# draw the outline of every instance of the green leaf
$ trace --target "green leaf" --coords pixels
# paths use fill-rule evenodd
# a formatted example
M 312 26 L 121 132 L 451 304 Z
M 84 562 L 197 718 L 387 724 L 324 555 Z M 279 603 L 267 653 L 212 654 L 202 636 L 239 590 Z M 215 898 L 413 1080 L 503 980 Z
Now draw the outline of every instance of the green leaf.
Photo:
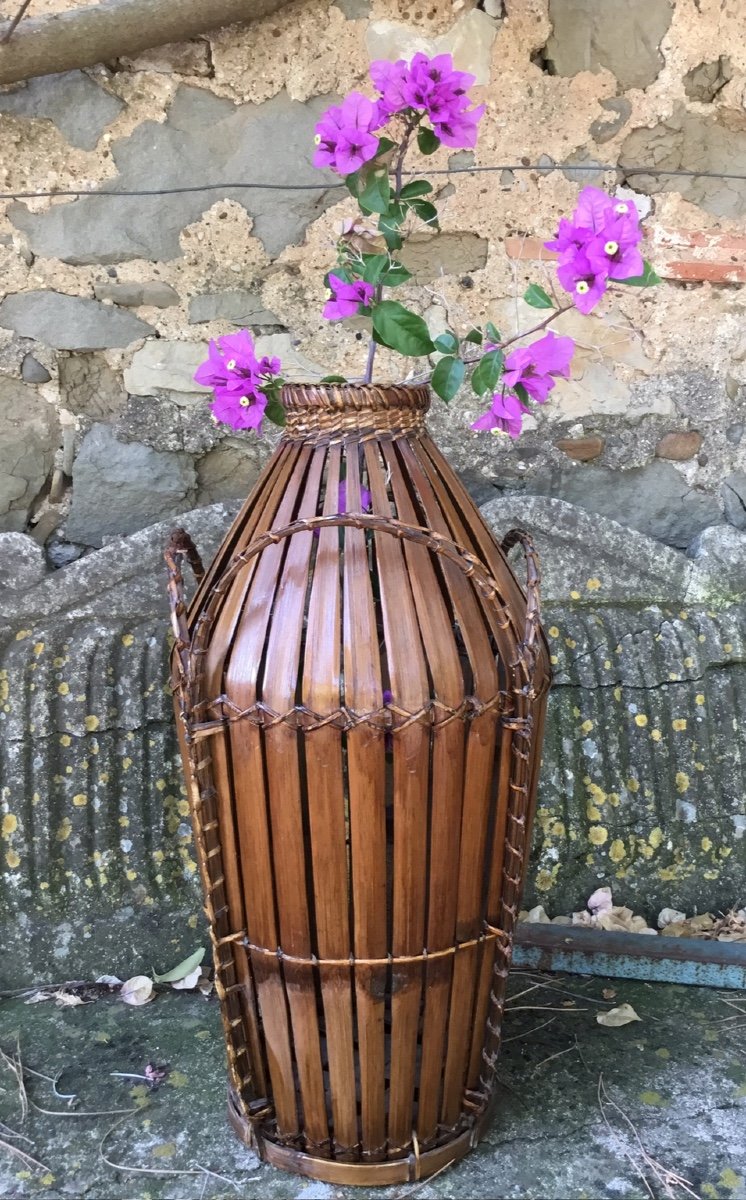
M 472 344 L 481 345 L 483 341 L 483 335 L 480 329 L 474 328 L 467 333 L 464 340 Z
M 398 231 L 399 227 L 406 217 L 406 209 L 398 204 L 392 204 L 386 213 L 379 216 L 378 228 L 384 239 L 389 250 L 399 249 L 403 243 L 402 237 Z
M 407 202 L 409 206 L 423 222 L 434 228 L 438 228 L 438 215 L 436 206 L 428 201 L 417 198 Z
M 396 142 L 386 137 L 381 137 L 379 140 L 379 145 L 376 156 L 378 158 L 387 153 L 396 146 Z
M 457 337 L 451 331 L 447 331 L 439 336 L 434 340 L 434 345 L 437 350 L 445 354 L 455 354 L 459 345 Z
M 400 194 L 401 199 L 409 199 L 423 196 L 432 192 L 432 185 L 424 179 L 420 180 L 415 179 L 409 182 L 402 187 Z
M 163 974 L 152 973 L 154 982 L 164 983 L 177 982 L 191 973 L 196 967 L 200 965 L 205 955 L 205 949 L 201 948 L 185 959 L 176 966 Z
M 499 343 L 500 339 L 500 333 L 492 322 L 488 321 L 486 325 L 486 333 L 489 340 L 495 343 Z
M 282 403 L 277 399 L 273 397 L 268 400 L 265 410 L 265 416 L 275 424 L 281 427 L 285 426 L 286 422 L 286 412 Z
M 382 281 L 389 287 L 395 287 L 401 285 L 411 278 L 411 274 L 403 264 L 397 261 L 390 260 L 389 265 L 383 276 Z
M 321 378 L 320 383 L 337 383 L 346 384 L 347 382 L 346 378 L 341 375 L 328 375 Z
M 445 356 L 438 362 L 433 372 L 431 383 L 433 389 L 445 402 L 449 402 L 456 394 L 463 381 L 465 373 L 465 364 L 461 359 L 450 356 Z
M 615 279 L 614 282 L 630 286 L 643 287 L 653 286 L 661 282 L 660 277 L 649 262 L 644 260 L 644 273 L 640 276 L 632 277 L 621 279 Z
M 471 378 L 471 384 L 474 391 L 478 395 L 493 391 L 502 372 L 503 366 L 503 352 L 497 349 L 488 352 L 482 357 Z
M 418 128 L 417 139 L 418 147 L 421 153 L 425 155 L 429 155 L 435 152 L 440 146 L 440 140 L 432 130 L 425 127 Z
M 543 288 L 536 284 L 531 284 L 526 290 L 523 297 L 524 301 L 531 306 L 540 309 L 549 309 L 554 308 L 554 303 L 551 298 Z
M 518 398 L 524 405 L 528 405 L 530 400 L 528 392 L 523 384 L 518 383 L 514 385 L 513 390 Z
M 435 349 L 425 322 L 421 317 L 408 310 L 398 302 L 386 300 L 373 307 L 372 319 L 374 331 L 378 334 L 383 344 L 404 355 L 417 357 L 429 354 Z
M 369 170 L 363 178 L 361 187 L 357 194 L 358 203 L 363 212 L 383 214 L 388 211 L 391 193 L 388 172 L 385 167 L 376 167 L 372 170 Z

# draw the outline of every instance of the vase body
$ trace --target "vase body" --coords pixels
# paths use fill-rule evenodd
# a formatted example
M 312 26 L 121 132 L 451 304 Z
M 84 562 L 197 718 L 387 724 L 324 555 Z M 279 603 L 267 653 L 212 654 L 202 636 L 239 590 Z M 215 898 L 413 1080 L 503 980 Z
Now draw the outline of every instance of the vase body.
M 334 1183 L 388 1184 L 425 1176 L 461 1156 L 479 1137 L 494 1089 L 504 990 L 526 861 L 550 668 L 538 620 L 534 563 L 527 597 L 478 511 L 425 430 L 426 387 L 288 387 L 283 394 L 289 419 L 282 440 L 202 581 L 186 614 L 176 601 L 175 678 L 179 724 L 229 1056 L 231 1120 L 239 1134 L 273 1164 Z

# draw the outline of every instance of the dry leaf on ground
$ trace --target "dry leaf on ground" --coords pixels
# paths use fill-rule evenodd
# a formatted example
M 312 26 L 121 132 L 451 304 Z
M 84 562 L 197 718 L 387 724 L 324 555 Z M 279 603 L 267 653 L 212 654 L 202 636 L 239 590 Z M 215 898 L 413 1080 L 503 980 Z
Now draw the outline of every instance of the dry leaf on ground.
M 626 1002 L 605 1012 L 598 1013 L 596 1019 L 598 1024 L 603 1026 L 615 1028 L 620 1027 L 635 1021 L 641 1021 L 641 1019 L 632 1006 Z
M 123 1002 L 133 1006 L 140 1006 L 149 1002 L 153 996 L 153 982 L 149 977 L 140 975 L 133 977 L 122 984 L 120 995 Z

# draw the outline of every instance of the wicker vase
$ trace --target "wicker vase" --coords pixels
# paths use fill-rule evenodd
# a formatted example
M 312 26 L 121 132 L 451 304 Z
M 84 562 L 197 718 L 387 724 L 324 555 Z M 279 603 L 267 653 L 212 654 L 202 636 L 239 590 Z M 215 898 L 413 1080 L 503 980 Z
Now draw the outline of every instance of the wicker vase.
M 268 1163 L 331 1183 L 389 1184 L 422 1178 L 464 1155 L 480 1136 L 494 1089 L 505 984 L 527 853 L 550 668 L 539 623 L 537 562 L 526 535 L 512 533 L 498 546 L 468 495 L 424 429 L 429 394 L 426 387 L 287 386 L 283 395 L 289 419 L 279 446 L 185 610 L 179 561 L 186 552 L 200 577 L 199 561 L 183 531 L 176 531 L 167 554 L 176 645 L 173 659 L 178 718 L 229 1057 L 229 1116 L 236 1130 Z M 525 594 L 508 565 L 505 552 L 519 540 L 527 553 L 528 581 Z

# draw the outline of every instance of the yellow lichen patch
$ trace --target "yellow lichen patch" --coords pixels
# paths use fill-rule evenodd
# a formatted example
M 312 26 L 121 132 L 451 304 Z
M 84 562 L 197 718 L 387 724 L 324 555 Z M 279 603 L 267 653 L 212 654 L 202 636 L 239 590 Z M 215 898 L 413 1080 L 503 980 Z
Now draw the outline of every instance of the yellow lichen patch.
M 7 813 L 3 816 L 2 825 L 2 836 L 6 841 L 17 830 L 18 824 L 18 820 L 15 814 Z
M 650 732 L 651 739 L 657 742 L 661 741 L 662 735 L 662 731 L 658 728 L 653 728 Z
M 620 687 L 615 687 L 613 692 L 614 698 L 617 702 L 620 702 L 622 698 L 622 692 Z
M 710 838 L 705 835 L 701 840 L 701 847 L 704 852 L 709 852 L 712 848 L 713 844 Z
M 590 719 L 586 719 L 580 726 L 581 731 L 585 733 L 589 733 L 594 727 L 594 721 Z
M 581 597 L 581 593 L 576 590 L 571 590 L 570 595 L 571 599 L 575 600 L 579 600 Z
M 550 832 L 556 837 L 564 837 L 566 834 L 566 828 L 563 822 L 556 819 L 551 826 Z
M 729 856 L 732 852 L 732 847 L 726 846 L 722 846 L 718 852 L 721 858 L 725 858 Z
M 172 1142 L 170 1143 L 164 1143 L 154 1146 L 151 1151 L 152 1155 L 156 1157 L 163 1158 L 172 1157 L 176 1152 L 176 1144 Z
M 613 862 L 618 863 L 622 861 L 625 856 L 626 852 L 624 844 L 621 839 L 615 839 L 612 843 L 609 849 L 609 857 Z
M 150 1102 L 149 1095 L 149 1088 L 144 1084 L 139 1084 L 130 1089 L 129 1095 L 134 1102 L 136 1108 L 143 1108 L 149 1106 Z
M 100 728 L 100 720 L 98 716 L 89 713 L 84 720 L 84 724 L 87 732 L 94 732 Z
M 664 1107 L 669 1103 L 659 1092 L 652 1090 L 648 1090 L 641 1092 L 639 1098 L 644 1104 L 656 1107 Z
M 673 866 L 669 866 L 671 867 L 659 868 L 658 875 L 661 880 L 665 882 L 671 882 L 680 877 L 680 872 L 677 867 Z
M 118 818 L 118 822 L 121 827 L 125 828 L 129 827 L 130 823 L 129 817 L 123 815 Z
M 550 663 L 555 666 L 558 664 L 559 660 L 558 656 L 556 655 L 550 655 Z
M 588 801 L 586 810 L 588 819 L 592 821 L 596 821 L 600 820 L 602 815 L 600 810 L 590 801 Z
M 152 857 L 156 863 L 162 863 L 164 860 L 164 852 L 161 850 L 156 850 L 152 852 Z
M 735 1191 L 741 1188 L 744 1181 L 742 1176 L 737 1174 L 731 1167 L 726 1167 L 721 1173 L 719 1179 L 719 1183 L 724 1187 L 731 1191 Z
M 678 771 L 675 777 L 677 791 L 681 794 L 685 793 L 688 789 L 690 785 L 690 778 L 684 771 Z
M 86 806 L 88 802 L 88 796 L 84 793 L 79 793 L 73 796 L 73 805 L 77 807 L 82 807 Z
M 537 873 L 535 882 L 535 886 L 538 891 L 544 892 L 551 889 L 553 882 L 552 874 L 544 868 Z
M 608 838 L 608 830 L 602 826 L 593 826 L 589 831 L 589 840 L 593 845 L 600 846 L 606 842 Z
M 668 1060 L 670 1057 L 670 1050 L 665 1047 L 661 1047 L 655 1051 L 656 1056 L 664 1060 Z
M 731 642 L 727 642 L 723 644 L 723 650 L 727 653 L 731 653 L 733 649 Z
M 72 743 L 72 737 L 68 734 L 62 734 L 60 737 L 60 744 L 64 747 L 69 747 Z
M 700 1185 L 702 1197 L 706 1200 L 718 1200 L 719 1194 L 717 1190 L 713 1184 L 709 1182 L 705 1182 Z
M 681 620 L 686 620 L 688 617 L 688 612 L 685 610 L 681 610 L 678 615 Z
M 598 591 L 602 585 L 601 581 L 597 578 L 594 577 L 587 580 L 586 587 L 589 591 L 594 592 Z
M 134 642 L 134 635 L 130 633 L 124 633 L 121 638 L 122 645 L 126 647 L 130 647 Z
M 180 1089 L 186 1086 L 189 1081 L 187 1076 L 182 1071 L 175 1070 L 170 1073 L 167 1081 L 168 1085 L 174 1088 Z
M 16 634 L 15 640 L 20 641 L 25 639 L 32 635 L 32 629 L 20 629 Z
M 661 845 L 664 835 L 660 827 L 655 827 L 650 833 L 648 837 L 648 842 L 655 850 Z
M 59 841 L 64 841 L 68 839 L 72 830 L 72 824 L 69 818 L 64 817 L 58 828 L 56 834 L 56 839 Z
M 576 642 L 574 639 L 567 637 L 569 638 L 565 638 L 565 643 L 568 648 L 572 649 L 576 648 Z
M 188 926 L 193 929 L 197 927 L 198 918 L 196 914 L 189 917 L 187 921 Z
M 631 777 L 627 779 L 626 784 L 627 788 L 630 792 L 637 793 L 640 788 L 640 783 L 635 777 Z
M 684 718 L 677 718 L 672 721 L 672 727 L 675 731 L 680 732 L 686 730 L 687 726 L 687 720 Z
M 33 652 L 35 656 L 39 657 L 43 652 L 45 648 L 44 642 L 36 642 L 33 647 Z
M 189 803 L 187 800 L 180 799 L 177 804 L 177 810 L 179 814 L 184 817 L 188 816 L 190 812 L 190 808 Z
M 690 656 L 686 656 L 683 661 L 684 668 L 691 669 L 694 665 L 694 659 Z
M 137 877 L 137 872 L 130 868 L 126 872 L 126 877 L 130 882 L 134 881 Z
M 165 779 L 161 778 L 155 782 L 156 789 L 162 792 L 165 790 L 167 785 Z
M 67 696 L 70 692 L 70 688 L 68 683 L 63 681 L 58 686 L 57 690 L 59 694 L 63 696 Z
M 635 724 L 639 727 L 645 727 L 648 723 L 648 719 L 647 715 L 639 713 L 635 715 Z
M 20 857 L 15 850 L 9 849 L 5 856 L 7 864 L 11 869 L 15 869 L 19 866 L 21 861 Z
M 56 1177 L 50 1172 L 46 1172 L 45 1174 L 41 1176 L 40 1181 L 41 1185 L 45 1187 L 51 1186 L 55 1181 Z

